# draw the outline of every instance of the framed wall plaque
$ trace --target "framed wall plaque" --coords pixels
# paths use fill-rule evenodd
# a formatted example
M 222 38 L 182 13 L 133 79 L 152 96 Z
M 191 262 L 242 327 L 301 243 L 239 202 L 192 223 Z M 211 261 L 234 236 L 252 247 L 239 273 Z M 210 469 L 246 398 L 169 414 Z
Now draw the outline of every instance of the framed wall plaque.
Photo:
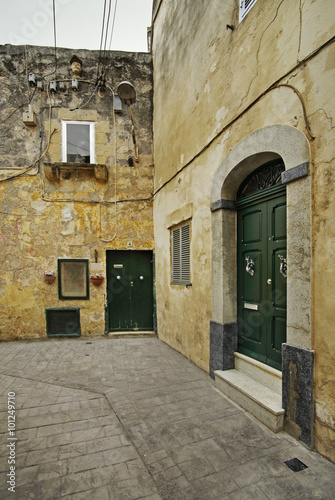
M 89 300 L 89 284 L 88 263 L 88 259 L 58 259 L 58 273 L 59 299 L 69 299 Z

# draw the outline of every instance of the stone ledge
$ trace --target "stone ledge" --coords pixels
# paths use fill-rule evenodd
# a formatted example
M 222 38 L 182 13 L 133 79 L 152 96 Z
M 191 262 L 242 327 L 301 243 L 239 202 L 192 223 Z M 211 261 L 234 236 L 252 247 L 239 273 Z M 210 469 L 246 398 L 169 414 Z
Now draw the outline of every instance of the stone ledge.
M 274 432 L 279 432 L 284 427 L 284 417 L 285 411 L 282 407 L 281 402 L 281 396 L 248 376 L 234 369 L 223 371 L 215 371 L 215 385 L 220 391 L 254 416 Z
M 282 373 L 278 370 L 245 355 L 238 352 L 234 352 L 235 362 L 235 367 L 239 372 L 243 373 L 251 378 L 257 382 L 263 385 L 281 396 L 282 394 Z
M 93 171 L 95 176 L 96 180 L 103 182 L 107 182 L 108 176 L 108 171 L 106 165 L 99 164 L 83 163 L 44 163 L 44 169 L 45 177 L 51 182 L 59 181 L 60 177 L 60 170 L 76 170 Z
M 108 332 L 107 336 L 110 338 L 116 339 L 127 338 L 156 338 L 158 334 L 154 331 L 142 331 L 138 330 L 140 331 L 122 331 Z

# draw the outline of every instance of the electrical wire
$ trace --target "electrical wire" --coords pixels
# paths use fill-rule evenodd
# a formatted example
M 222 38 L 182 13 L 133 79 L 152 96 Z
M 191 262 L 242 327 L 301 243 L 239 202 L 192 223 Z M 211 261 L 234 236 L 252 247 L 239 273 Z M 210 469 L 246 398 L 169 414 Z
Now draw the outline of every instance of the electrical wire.
M 26 78 L 27 88 L 28 102 L 28 106 L 31 102 L 33 97 L 34 97 L 36 91 L 36 87 L 35 85 L 31 98 L 30 95 L 30 88 L 29 81 L 28 62 L 27 45 L 25 45 L 25 60 Z
M 107 20 L 106 28 L 105 33 L 104 51 L 104 60 L 105 62 L 106 45 L 107 45 L 108 31 L 110 19 L 111 9 L 112 0 L 109 0 L 109 4 Z
M 1 124 L 7 121 L 8 120 L 18 111 L 24 106 L 26 105 L 26 103 L 22 103 L 19 107 L 15 108 L 14 111 L 11 112 L 7 117 L 0 121 L 0 125 Z
M 27 53 L 27 45 L 25 45 L 25 60 L 26 78 L 27 87 L 28 101 L 28 106 L 30 102 L 29 98 L 30 92 L 29 80 L 28 75 L 28 70 Z
M 53 0 L 53 20 L 54 38 L 54 48 L 55 66 L 55 73 L 57 73 L 57 51 L 56 32 L 56 15 L 55 0 Z
M 113 237 L 110 239 L 102 239 L 102 224 L 101 207 L 101 203 L 100 206 L 100 240 L 105 243 L 111 243 L 117 236 L 118 229 L 117 208 L 117 143 L 116 122 L 114 104 L 114 92 L 111 87 L 107 86 L 112 94 L 112 110 L 113 118 L 114 140 L 114 211 L 115 229 Z
M 49 136 L 48 142 L 46 147 L 42 154 L 31 164 L 22 172 L 18 174 L 9 177 L 5 179 L 0 179 L 0 183 L 5 182 L 12 179 L 17 178 L 24 175 L 29 171 L 36 166 L 36 165 L 46 154 L 50 146 L 51 139 L 53 135 L 56 131 L 56 127 Z M 38 171 L 36 174 L 33 175 L 37 175 Z
M 74 111 L 82 108 L 88 104 L 90 102 L 98 88 L 97 84 L 95 84 L 94 88 L 89 98 L 84 102 L 82 102 L 82 104 L 74 108 L 69 108 L 69 111 L 73 112 Z
M 0 121 L 0 125 L 1 124 L 5 122 L 9 119 L 18 111 L 23 107 L 26 106 L 26 102 L 23 103 L 17 107 L 15 107 L 14 111 L 11 112 L 7 117 Z M 28 99 L 28 104 L 30 104 L 36 92 L 36 88 L 35 88 L 33 93 L 29 100 Z
M 106 10 L 106 6 L 107 0 L 104 0 L 104 6 L 102 24 L 101 37 L 100 41 L 100 45 L 98 61 L 97 73 L 97 77 L 99 76 L 100 68 L 101 56 L 103 39 L 104 35 L 105 14 Z
M 55 0 L 53 0 L 53 24 L 54 44 L 54 53 L 55 67 L 54 71 L 48 74 L 44 75 L 44 78 L 52 75 L 57 73 L 57 52 L 56 33 L 56 13 Z
M 112 0 L 109 0 L 107 13 L 107 0 L 105 0 L 104 5 L 103 18 L 101 34 L 99 56 L 97 73 L 98 83 L 100 87 L 105 87 L 105 77 L 107 62 L 107 44 L 109 36 L 108 31 L 109 31 L 110 21 L 112 6 Z M 114 7 L 112 26 L 110 35 L 109 46 L 109 51 L 111 46 L 112 42 L 115 23 L 117 4 L 117 0 L 115 0 Z
M 301 104 L 307 132 L 311 141 L 315 139 L 311 132 L 309 123 L 307 117 L 306 107 L 301 95 L 296 88 L 288 84 L 281 84 L 280 82 L 291 75 L 296 70 L 311 60 L 329 46 L 335 42 L 335 36 L 333 36 L 322 45 L 312 52 L 290 69 L 257 97 L 244 109 L 222 128 L 216 133 L 217 134 L 174 174 L 166 181 L 154 191 L 153 196 L 155 196 L 159 192 L 185 169 L 188 167 L 199 157 L 230 127 L 250 110 L 266 95 L 273 90 L 282 87 L 287 87 L 292 89 L 299 99 Z
M 109 49 L 108 48 L 109 52 L 111 49 L 112 41 L 113 37 L 114 29 L 116 14 L 117 4 L 117 0 L 115 0 L 114 10 L 113 19 L 111 34 L 110 38 Z

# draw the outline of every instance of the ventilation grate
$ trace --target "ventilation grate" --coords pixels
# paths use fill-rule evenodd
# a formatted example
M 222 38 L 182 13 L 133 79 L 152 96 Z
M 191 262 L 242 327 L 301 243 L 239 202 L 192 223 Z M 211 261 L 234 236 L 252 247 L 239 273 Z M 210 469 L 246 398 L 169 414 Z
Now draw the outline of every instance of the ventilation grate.
M 308 466 L 306 465 L 297 458 L 295 458 L 291 459 L 283 462 L 294 472 L 298 472 L 308 468 Z
M 80 322 L 80 309 L 76 308 L 58 308 L 53 309 L 46 309 L 47 337 L 77 337 L 81 335 Z

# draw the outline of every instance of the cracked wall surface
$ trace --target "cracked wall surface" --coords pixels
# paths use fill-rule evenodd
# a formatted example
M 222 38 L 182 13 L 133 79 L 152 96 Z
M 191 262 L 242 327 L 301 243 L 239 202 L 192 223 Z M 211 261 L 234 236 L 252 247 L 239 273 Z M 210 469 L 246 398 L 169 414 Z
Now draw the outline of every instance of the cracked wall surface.
M 106 250 L 130 248 L 140 250 L 154 249 L 152 206 L 153 174 L 152 141 L 152 63 L 150 54 L 138 53 L 109 52 L 105 66 L 106 88 L 96 86 L 99 51 L 57 49 L 57 75 L 54 71 L 54 49 L 46 47 L 0 46 L 0 102 L 1 112 L 0 141 L 0 239 L 1 246 L 0 279 L 0 336 L 0 340 L 47 337 L 45 308 L 80 308 L 81 335 L 102 335 L 105 329 L 106 281 L 99 287 L 90 284 L 90 300 L 60 300 L 58 293 L 58 275 L 55 284 L 44 283 L 44 271 L 53 271 L 57 274 L 57 262 L 59 258 L 88 259 L 91 274 L 95 263 L 102 274 L 106 276 Z M 45 177 L 45 165 L 55 170 L 62 162 L 62 120 L 94 122 L 96 163 L 101 164 L 107 173 L 107 181 L 96 178 L 93 170 L 81 169 L 76 166 L 58 172 L 54 179 Z M 120 81 L 130 80 L 137 92 L 137 101 L 132 107 L 139 158 L 137 162 L 132 135 L 132 123 L 128 107 L 124 104 L 120 113 L 113 113 L 113 93 Z M 75 54 L 82 60 L 82 71 L 77 92 L 71 89 L 72 73 L 69 60 Z M 28 111 L 28 101 L 36 115 L 37 127 L 23 124 L 22 113 Z M 51 80 L 65 81 L 66 91 L 53 94 L 48 89 Z M 43 85 L 43 90 L 28 86 L 28 72 L 33 72 Z
M 298 345 L 315 350 L 315 368 L 314 391 L 316 410 L 314 418 L 315 446 L 319 451 L 335 461 L 335 378 L 333 368 L 335 360 L 335 339 L 333 327 L 335 268 L 333 257 L 335 208 L 333 165 L 335 159 L 333 85 L 335 74 L 335 4 L 328 0 L 276 0 L 272 2 L 257 1 L 242 22 L 238 21 L 238 1 L 195 3 L 163 0 L 157 3 L 154 12 L 153 58 L 155 70 L 154 91 L 155 193 L 154 211 L 157 273 L 160 277 L 157 287 L 158 326 L 160 337 L 207 371 L 209 364 L 209 326 L 211 318 L 212 283 L 210 191 L 214 175 L 222 161 L 237 144 L 257 130 L 274 125 L 285 125 L 294 127 L 304 133 L 310 145 L 311 161 L 309 173 L 312 195 L 308 202 L 311 208 L 310 233 L 309 241 L 301 241 L 301 255 L 310 247 L 307 261 L 313 262 L 310 269 L 300 268 L 310 282 L 308 302 L 313 306 L 307 311 L 295 311 L 293 320 L 297 323 L 297 334 L 292 326 L 291 335 Z M 191 289 L 171 285 L 171 264 L 169 222 L 173 213 L 180 213 L 179 222 L 189 217 L 191 221 Z M 304 314 L 303 323 L 310 326 L 300 339 L 298 331 L 300 314 Z M 301 216 L 290 227 L 299 234 Z M 225 28 L 227 24 L 235 26 L 233 30 Z M 192 203 L 192 214 L 187 208 Z M 294 301 L 294 286 L 291 295 Z

